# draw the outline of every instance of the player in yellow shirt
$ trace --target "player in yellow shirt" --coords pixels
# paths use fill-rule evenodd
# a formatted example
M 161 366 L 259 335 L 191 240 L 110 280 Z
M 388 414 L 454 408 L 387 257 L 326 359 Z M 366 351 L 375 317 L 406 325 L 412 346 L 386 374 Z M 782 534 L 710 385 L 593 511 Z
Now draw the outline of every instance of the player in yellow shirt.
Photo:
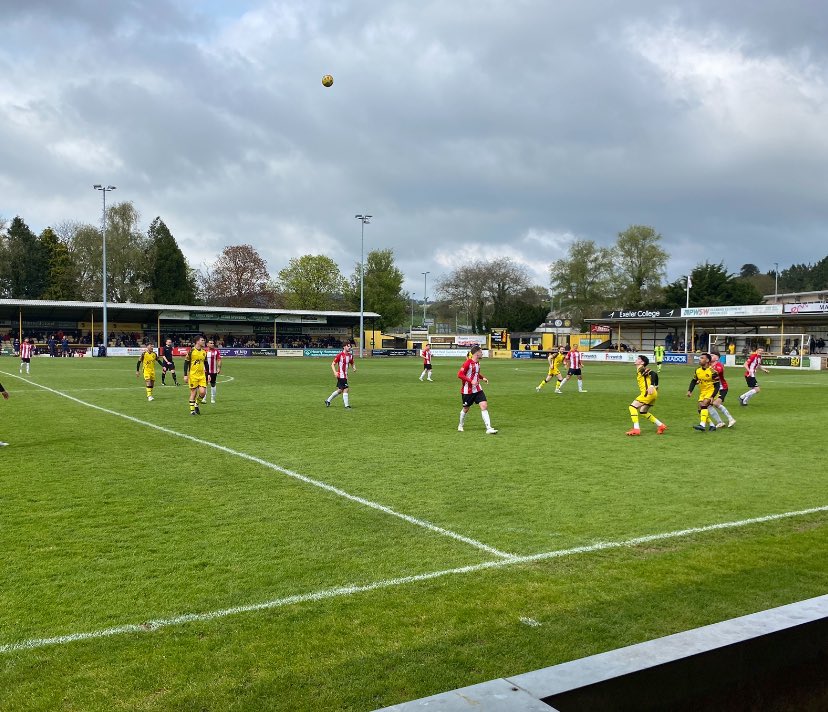
M 150 343 L 146 345 L 145 350 L 138 359 L 136 370 L 136 377 L 139 377 L 141 370 L 143 370 L 143 377 L 145 381 L 147 400 L 154 401 L 153 392 L 154 384 L 156 377 L 156 369 L 157 355 L 154 351 L 154 346 Z
M 711 367 L 711 357 L 709 353 L 704 353 L 699 356 L 699 366 L 694 371 L 688 388 L 687 397 L 691 397 L 693 390 L 698 383 L 699 389 L 699 394 L 697 407 L 700 417 L 700 423 L 693 428 L 700 431 L 716 432 L 715 426 L 711 421 L 708 408 L 719 391 L 719 377 L 716 371 Z
M 657 428 L 657 434 L 662 435 L 668 427 L 649 412 L 656 402 L 658 395 L 658 374 L 649 370 L 649 360 L 647 356 L 639 355 L 636 359 L 636 379 L 639 390 L 639 394 L 632 402 L 629 407 L 629 411 L 633 426 L 631 430 L 625 433 L 629 436 L 640 436 L 639 414 L 645 419 L 651 421 Z
M 536 388 L 536 392 L 539 392 L 554 376 L 557 380 L 555 387 L 555 393 L 560 394 L 560 388 L 563 380 L 560 369 L 565 359 L 564 346 L 559 346 L 557 352 L 550 353 L 547 357 L 549 366 L 547 375 Z
M 184 380 L 188 383 L 190 392 L 189 399 L 190 415 L 200 415 L 198 404 L 205 401 L 207 383 L 205 363 L 207 356 L 204 337 L 199 336 L 196 340 L 195 344 L 185 358 L 185 371 Z

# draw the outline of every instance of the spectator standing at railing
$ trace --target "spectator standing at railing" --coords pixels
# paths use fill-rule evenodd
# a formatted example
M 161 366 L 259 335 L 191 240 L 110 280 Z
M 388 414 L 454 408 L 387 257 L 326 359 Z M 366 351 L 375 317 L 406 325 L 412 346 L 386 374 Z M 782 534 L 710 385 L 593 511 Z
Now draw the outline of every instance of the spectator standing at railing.
M 50 335 L 47 341 L 48 350 L 49 352 L 49 356 L 53 358 L 56 357 L 56 341 L 53 335 Z
M 70 355 L 69 350 L 69 341 L 68 336 L 64 334 L 62 341 L 62 356 L 67 357 Z

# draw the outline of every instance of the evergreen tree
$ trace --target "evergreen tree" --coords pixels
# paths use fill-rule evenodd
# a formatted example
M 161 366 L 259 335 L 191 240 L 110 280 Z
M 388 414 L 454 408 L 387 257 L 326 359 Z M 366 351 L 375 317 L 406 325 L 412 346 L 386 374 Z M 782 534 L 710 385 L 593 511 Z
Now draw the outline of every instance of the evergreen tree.
M 751 282 L 728 273 L 723 264 L 714 264 L 704 263 L 696 266 L 691 273 L 690 306 L 726 306 L 756 304 L 762 303 L 762 296 Z M 686 305 L 686 279 L 683 277 L 666 286 L 664 306 L 668 308 L 680 308 Z
M 4 237 L 0 259 L 0 286 L 4 295 L 11 298 L 30 299 L 37 299 L 41 297 L 48 283 L 49 265 L 48 256 L 37 237 L 20 217 L 16 216 L 11 222 Z
M 56 300 L 73 300 L 79 298 L 78 279 L 77 269 L 66 244 L 59 240 L 57 234 L 48 226 L 40 235 L 39 240 L 48 261 L 48 277 L 46 287 L 42 295 L 43 299 Z
M 156 303 L 163 304 L 194 304 L 196 296 L 196 287 L 193 273 L 175 239 L 160 217 L 155 217 L 148 230 L 150 245 L 149 297 Z
M 376 325 L 380 330 L 402 325 L 406 321 L 408 298 L 402 294 L 403 275 L 394 262 L 393 249 L 371 250 L 367 255 L 363 283 L 364 311 L 372 311 L 381 315 L 376 321 Z M 360 296 L 359 263 L 357 264 L 346 288 L 346 299 L 353 309 L 359 309 Z

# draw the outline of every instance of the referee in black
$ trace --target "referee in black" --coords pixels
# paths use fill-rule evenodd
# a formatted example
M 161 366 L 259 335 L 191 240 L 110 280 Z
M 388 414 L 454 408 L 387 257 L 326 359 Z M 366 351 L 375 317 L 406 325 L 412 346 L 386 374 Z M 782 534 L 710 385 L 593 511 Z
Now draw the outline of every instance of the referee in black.
M 168 370 L 172 375 L 173 381 L 177 387 L 179 385 L 176 374 L 174 361 L 173 360 L 173 348 L 171 339 L 167 339 L 164 346 L 161 351 L 162 353 L 162 385 L 166 385 L 165 381 Z

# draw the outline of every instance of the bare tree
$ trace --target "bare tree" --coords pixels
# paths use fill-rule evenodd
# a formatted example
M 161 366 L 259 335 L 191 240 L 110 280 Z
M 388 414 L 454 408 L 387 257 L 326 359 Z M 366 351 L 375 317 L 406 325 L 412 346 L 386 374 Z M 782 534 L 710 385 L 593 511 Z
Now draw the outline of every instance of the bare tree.
M 267 306 L 271 301 L 267 264 L 254 247 L 245 244 L 225 247 L 218 259 L 211 267 L 202 269 L 199 278 L 199 290 L 202 300 L 207 304 L 216 304 L 228 306 Z

